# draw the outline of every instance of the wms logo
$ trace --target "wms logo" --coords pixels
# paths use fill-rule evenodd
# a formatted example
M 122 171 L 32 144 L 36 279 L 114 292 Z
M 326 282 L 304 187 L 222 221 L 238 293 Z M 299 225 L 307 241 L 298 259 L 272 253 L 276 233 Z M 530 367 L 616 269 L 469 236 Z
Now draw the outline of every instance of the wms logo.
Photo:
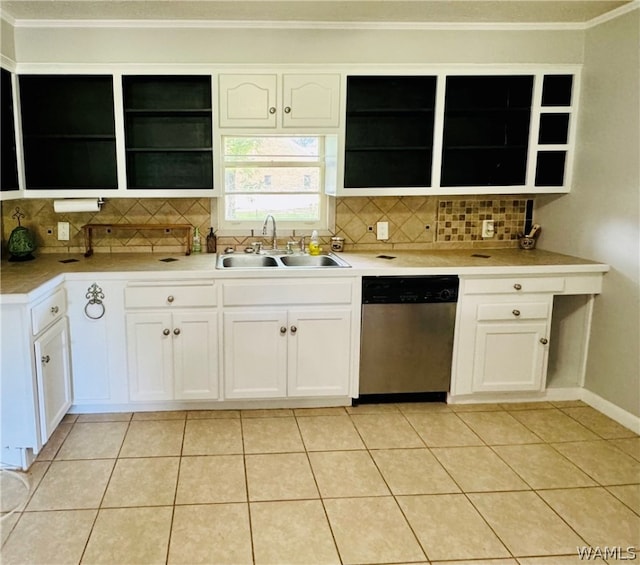
M 577 551 L 579 559 L 584 560 L 608 559 L 611 560 L 636 560 L 638 552 L 636 548 L 632 546 L 624 548 L 617 546 L 594 547 L 586 546 L 577 547 Z

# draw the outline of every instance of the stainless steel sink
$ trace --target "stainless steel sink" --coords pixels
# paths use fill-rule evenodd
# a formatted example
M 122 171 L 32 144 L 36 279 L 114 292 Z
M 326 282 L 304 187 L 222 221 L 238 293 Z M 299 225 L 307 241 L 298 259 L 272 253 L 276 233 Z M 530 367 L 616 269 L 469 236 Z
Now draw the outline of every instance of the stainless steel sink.
M 337 257 L 329 255 L 287 255 L 279 257 L 281 261 L 285 267 L 346 267 L 350 266 Z
M 251 268 L 274 267 L 278 267 L 279 265 L 275 257 L 263 255 L 252 255 L 248 254 L 242 255 L 237 255 L 233 255 L 221 256 L 218 266 L 224 268 Z
M 334 254 L 325 254 L 316 256 L 299 254 L 240 254 L 233 254 L 219 255 L 217 261 L 216 267 L 220 269 L 234 268 L 239 269 L 270 268 L 341 268 L 350 267 L 349 264 Z

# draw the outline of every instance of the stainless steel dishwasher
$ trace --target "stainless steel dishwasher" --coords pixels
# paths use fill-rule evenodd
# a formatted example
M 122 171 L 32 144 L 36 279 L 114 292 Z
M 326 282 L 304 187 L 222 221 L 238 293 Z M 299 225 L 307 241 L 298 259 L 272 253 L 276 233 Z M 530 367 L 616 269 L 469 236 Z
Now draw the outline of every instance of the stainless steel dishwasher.
M 441 393 L 438 399 L 444 397 L 450 386 L 455 318 L 459 281 L 457 276 L 422 276 L 402 277 L 386 276 L 382 277 L 363 277 L 362 288 L 362 325 L 360 363 L 360 401 L 382 399 L 382 395 L 415 395 L 421 393 Z

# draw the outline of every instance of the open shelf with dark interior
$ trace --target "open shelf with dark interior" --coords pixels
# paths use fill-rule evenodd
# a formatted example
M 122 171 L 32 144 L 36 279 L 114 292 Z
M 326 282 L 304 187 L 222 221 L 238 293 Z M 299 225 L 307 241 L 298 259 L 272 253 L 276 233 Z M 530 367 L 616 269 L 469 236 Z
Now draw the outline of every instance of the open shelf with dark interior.
M 74 189 L 117 188 L 117 177 L 113 85 L 112 76 L 90 75 L 22 75 L 19 80 L 26 183 L 28 189 Z
M 127 158 L 127 180 L 129 189 L 175 188 L 211 189 L 213 184 L 211 76 L 145 76 L 123 76 L 123 87 L 125 122 L 125 142 Z
M 535 186 L 555 187 L 564 185 L 567 156 L 568 149 L 562 149 L 558 148 L 550 149 L 543 147 L 547 145 L 565 145 L 569 143 L 569 130 L 571 117 L 571 108 L 573 93 L 573 75 L 545 75 L 543 81 L 540 123 L 538 138 L 539 147 L 536 158 Z
M 6 191 L 16 190 L 19 188 L 18 181 L 16 148 L 13 103 L 12 82 L 11 73 L 5 69 L 0 69 L 1 73 L 1 83 L 0 102 L 1 106 L 0 121 L 1 131 L 0 148 L 1 170 L 0 191 Z
M 417 187 L 431 186 L 431 169 L 433 141 L 436 77 L 430 76 L 348 76 L 347 82 L 346 135 L 345 174 L 344 184 L 346 188 Z
M 533 76 L 448 76 L 446 82 L 443 143 L 441 175 L 441 186 L 505 186 L 525 184 L 533 86 Z

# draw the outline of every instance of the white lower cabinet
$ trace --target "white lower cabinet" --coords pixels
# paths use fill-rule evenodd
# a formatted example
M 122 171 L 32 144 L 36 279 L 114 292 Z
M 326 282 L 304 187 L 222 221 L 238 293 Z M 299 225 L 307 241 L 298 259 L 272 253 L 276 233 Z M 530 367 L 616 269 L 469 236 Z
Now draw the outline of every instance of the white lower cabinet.
M 183 312 L 144 312 L 127 314 L 127 340 L 130 399 L 136 401 L 162 401 L 167 400 L 214 399 L 218 398 L 217 357 L 217 315 L 215 311 Z
M 347 395 L 350 371 L 351 323 L 351 310 L 322 309 L 314 310 L 293 309 L 272 311 L 224 312 L 225 394 L 226 398 L 267 398 L 293 396 L 299 397 L 322 396 L 342 396 Z
M 323 309 L 322 311 L 290 310 L 288 318 L 289 326 L 288 353 L 288 383 L 287 390 L 288 396 L 317 396 L 324 395 L 339 396 L 346 395 L 348 391 L 348 379 L 351 357 L 350 353 L 351 311 L 343 309 Z
M 485 290 L 481 293 L 475 293 L 475 280 L 472 285 L 462 285 L 458 311 L 451 392 L 454 396 L 477 393 L 532 392 L 545 389 L 553 294 L 533 291 L 521 294 L 524 283 L 516 283 L 516 291 L 493 294 Z
M 142 281 L 125 288 L 126 321 L 129 398 L 134 401 L 209 400 L 218 399 L 218 334 L 217 291 L 214 281 L 183 281 L 158 285 L 151 282 Z
M 492 391 L 534 391 L 543 389 L 546 370 L 548 324 L 543 321 L 535 323 L 478 323 L 476 330 L 476 336 L 473 379 L 473 392 Z
M 69 335 L 66 316 L 64 317 L 39 336 L 34 342 L 34 348 L 40 415 L 41 438 L 46 442 L 69 409 L 72 403 L 71 382 L 71 373 L 69 353 Z
M 1 345 L 0 367 L 0 460 L 7 465 L 25 469 L 33 462 L 35 456 L 46 443 L 57 426 L 71 406 L 72 397 L 69 331 L 68 327 L 66 294 L 63 286 L 59 285 L 41 292 L 37 297 L 22 302 L 4 303 L 0 308 Z
M 352 378 L 353 348 L 358 339 L 354 337 L 353 282 L 350 278 L 324 282 L 271 280 L 255 281 L 225 282 L 223 324 L 225 399 L 337 396 L 347 396 Z M 287 305 L 288 301 L 301 306 Z
M 287 380 L 287 339 L 288 333 L 286 311 L 255 311 L 251 312 L 224 312 L 224 350 L 225 398 L 269 398 L 286 396 Z

